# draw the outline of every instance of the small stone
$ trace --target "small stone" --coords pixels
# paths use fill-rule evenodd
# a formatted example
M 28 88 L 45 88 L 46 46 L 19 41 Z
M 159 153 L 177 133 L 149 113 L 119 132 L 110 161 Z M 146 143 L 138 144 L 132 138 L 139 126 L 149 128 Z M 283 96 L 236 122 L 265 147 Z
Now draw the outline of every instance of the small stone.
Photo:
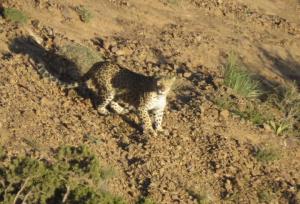
M 119 56 L 122 55 L 126 55 L 124 56 L 128 55 L 127 56 L 132 54 L 132 50 L 128 49 L 130 48 L 125 47 L 121 49 L 120 49 L 115 52 L 117 56 L 118 54 Z
M 118 50 L 117 46 L 112 46 L 111 49 L 112 52 L 116 53 Z
M 191 77 L 192 73 L 190 72 L 185 72 L 183 75 L 183 77 L 187 78 Z
M 161 69 L 160 68 L 159 66 L 153 66 L 153 70 L 157 71 Z
M 245 124 L 246 122 L 247 121 L 243 118 L 241 118 L 240 121 L 241 124 Z
M 169 187 L 170 190 L 173 191 L 176 189 L 176 185 L 172 182 L 170 182 L 168 187 Z
M 163 134 L 167 136 L 168 135 L 170 134 L 169 130 L 165 129 L 163 130 Z
M 264 129 L 269 132 L 272 132 L 272 129 L 270 125 L 266 123 L 264 123 L 263 126 Z
M 31 21 L 31 22 L 34 28 L 39 29 L 40 27 L 40 21 L 36 19 L 34 20 Z
M 103 43 L 103 47 L 106 51 L 107 50 L 110 48 L 111 44 L 109 42 L 105 41 Z
M 71 105 L 71 102 L 68 100 L 67 100 L 63 102 L 62 105 L 63 107 L 67 107 Z
M 223 14 L 222 10 L 218 9 L 214 12 L 216 16 L 223 16 Z
M 77 94 L 76 90 L 72 89 L 70 89 L 69 91 L 68 89 L 67 95 L 71 97 L 75 97 L 79 95 Z
M 41 105 L 44 106 L 50 106 L 53 102 L 48 99 L 49 98 L 43 97 L 42 97 L 40 101 Z
M 231 113 L 227 110 L 222 110 L 220 113 L 220 114 L 224 119 L 228 119 L 228 118 L 230 114 Z
M 206 109 L 202 104 L 199 108 L 201 113 L 201 115 L 203 115 Z
M 230 180 L 228 178 L 225 183 L 225 189 L 226 189 L 228 193 L 232 193 L 233 192 L 233 188 Z

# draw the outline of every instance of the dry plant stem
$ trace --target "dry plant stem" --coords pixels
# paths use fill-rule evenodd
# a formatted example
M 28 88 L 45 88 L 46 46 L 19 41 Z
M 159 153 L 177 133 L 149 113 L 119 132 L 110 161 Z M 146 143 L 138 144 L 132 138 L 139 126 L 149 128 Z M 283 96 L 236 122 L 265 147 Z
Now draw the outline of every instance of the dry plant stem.
M 4 197 L 6 197 L 8 189 L 12 186 L 11 182 L 7 187 L 4 192 Z
M 29 191 L 24 197 L 24 199 L 21 204 L 26 204 L 26 201 L 31 194 L 31 191 Z
M 26 179 L 20 190 L 18 191 L 14 200 L 14 204 L 18 203 L 17 202 L 17 200 L 20 195 L 25 188 L 27 183 L 28 182 L 30 178 L 29 177 L 27 178 Z
M 5 185 L 4 180 L 1 180 L 0 183 L 4 189 Z
M 67 185 L 67 190 L 65 194 L 64 195 L 62 202 L 63 203 L 65 203 L 69 195 L 70 191 L 70 187 L 68 186 Z

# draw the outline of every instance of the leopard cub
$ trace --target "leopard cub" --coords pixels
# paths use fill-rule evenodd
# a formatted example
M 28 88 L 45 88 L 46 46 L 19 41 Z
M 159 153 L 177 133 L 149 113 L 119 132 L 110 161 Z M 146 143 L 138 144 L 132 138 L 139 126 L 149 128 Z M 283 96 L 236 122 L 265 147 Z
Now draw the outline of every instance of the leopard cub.
M 107 106 L 109 106 L 116 112 L 120 114 L 126 113 L 123 107 L 116 102 L 119 100 L 135 107 L 142 122 L 144 131 L 153 134 L 157 131 L 163 131 L 161 126 L 165 108 L 167 103 L 167 97 L 175 81 L 175 77 L 173 76 L 158 77 L 152 76 L 146 76 L 129 70 L 113 62 L 106 62 L 99 66 L 90 78 L 98 91 L 98 94 L 102 102 L 98 107 L 99 114 L 108 114 Z M 153 112 L 154 124 L 154 128 L 153 128 L 151 119 L 149 112 Z

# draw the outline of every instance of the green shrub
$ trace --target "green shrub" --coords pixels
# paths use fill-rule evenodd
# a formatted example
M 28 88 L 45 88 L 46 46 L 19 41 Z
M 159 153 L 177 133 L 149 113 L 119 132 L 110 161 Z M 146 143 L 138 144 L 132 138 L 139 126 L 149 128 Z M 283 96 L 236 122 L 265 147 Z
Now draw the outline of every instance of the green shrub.
M 237 109 L 232 111 L 235 114 L 240 116 L 240 117 L 250 121 L 254 124 L 257 125 L 263 125 L 267 120 L 267 119 L 266 115 L 264 115 L 254 106 L 248 104 L 246 109 L 243 111 L 241 111 Z
M 103 56 L 89 48 L 85 46 L 75 43 L 73 44 L 68 44 L 63 46 L 59 48 L 58 54 L 59 54 L 65 57 L 69 60 L 75 63 L 81 71 L 82 73 L 86 73 L 96 62 L 103 61 Z
M 76 147 L 68 147 L 59 148 L 56 154 L 55 161 L 51 163 L 27 157 L 4 158 L 2 157 L 0 164 L 0 180 L 2 181 L 0 185 L 0 199 L 5 203 L 39 203 L 43 204 L 50 203 L 87 203 L 96 204 L 100 203 L 109 204 L 120 204 L 125 202 L 107 192 L 103 192 L 100 188 L 99 181 L 100 183 L 102 173 L 98 159 L 84 146 Z
M 155 204 L 155 203 L 151 198 L 147 197 L 143 197 L 139 199 L 137 203 L 138 204 Z
M 277 121 L 272 120 L 268 122 L 269 125 L 276 135 L 281 135 L 285 132 L 287 131 L 292 127 L 291 124 L 286 121 L 283 120 L 278 122 L 279 121 Z
M 90 22 L 90 21 L 92 18 L 93 17 L 92 14 L 88 9 L 83 6 L 80 6 L 76 7 L 75 11 L 77 12 L 80 18 L 80 20 L 86 23 Z
M 188 190 L 188 193 L 194 198 L 195 198 L 198 204 L 208 204 L 212 203 L 210 196 L 205 192 L 195 192 L 191 190 Z
M 270 192 L 270 188 L 269 190 L 262 190 L 257 193 L 258 198 L 261 204 L 262 203 L 270 203 L 272 201 L 273 197 L 272 193 Z
M 178 0 L 167 0 L 168 3 L 176 5 L 179 3 Z
M 278 150 L 271 148 L 263 148 L 261 149 L 260 149 L 256 152 L 255 157 L 258 161 L 263 162 L 270 162 L 276 160 L 278 160 L 280 158 L 280 154 Z
M 253 124 L 258 125 L 262 125 L 270 120 L 268 119 L 273 117 L 268 113 L 262 112 L 258 104 L 255 104 L 253 105 L 254 102 L 248 102 L 246 103 L 246 107 L 244 110 L 240 110 L 237 103 L 228 97 L 217 97 L 215 101 L 216 105 L 223 109 L 226 109 L 235 115 L 237 115 L 241 118 L 251 121 Z
M 23 24 L 27 23 L 28 19 L 28 17 L 22 12 L 17 9 L 13 8 L 4 8 L 3 13 L 4 18 L 13 22 L 20 23 L 18 24 Z
M 252 98 L 257 97 L 261 94 L 259 90 L 259 83 L 251 78 L 250 74 L 247 71 L 240 68 L 239 67 L 237 63 L 237 59 L 235 55 L 234 54 L 230 54 L 228 60 L 228 62 L 225 68 L 224 77 L 224 81 L 225 85 L 233 89 L 236 93 L 248 98 Z

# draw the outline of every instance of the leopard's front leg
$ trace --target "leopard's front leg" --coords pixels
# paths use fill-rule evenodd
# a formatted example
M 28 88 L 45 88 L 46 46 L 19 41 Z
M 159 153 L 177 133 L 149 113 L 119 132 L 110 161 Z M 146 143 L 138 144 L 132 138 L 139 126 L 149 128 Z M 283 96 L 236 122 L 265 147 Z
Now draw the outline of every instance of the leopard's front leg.
M 162 121 L 164 113 L 164 108 L 159 108 L 161 109 L 157 109 L 153 111 L 154 117 L 154 126 L 155 130 L 161 132 L 163 131 L 162 126 Z
M 140 107 L 139 110 L 139 115 L 141 119 L 143 130 L 144 133 L 150 133 L 152 135 L 156 135 L 156 134 L 152 126 L 152 122 L 150 117 L 149 114 L 148 109 L 145 107 Z

